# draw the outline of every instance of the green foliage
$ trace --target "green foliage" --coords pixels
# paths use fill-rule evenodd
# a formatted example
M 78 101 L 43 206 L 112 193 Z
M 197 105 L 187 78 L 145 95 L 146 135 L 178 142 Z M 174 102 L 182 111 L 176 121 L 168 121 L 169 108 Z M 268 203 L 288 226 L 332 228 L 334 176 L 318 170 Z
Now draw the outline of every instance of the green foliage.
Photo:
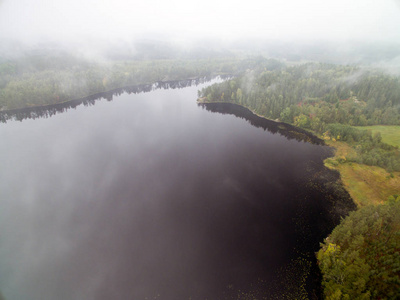
M 374 206 L 368 206 L 352 213 L 337 226 L 329 237 L 321 244 L 321 248 L 317 255 L 319 266 L 323 275 L 323 286 L 326 299 L 398 299 L 400 295 L 400 232 L 400 200 L 393 199 L 385 204 Z
M 359 142 L 363 140 L 371 140 L 371 133 L 365 130 L 361 130 L 348 125 L 346 125 L 334 123 L 335 124 L 330 124 L 326 125 L 324 129 L 328 132 L 330 137 L 334 137 L 338 140 Z
M 303 114 L 299 114 L 301 115 L 294 117 L 294 125 L 303 128 L 310 128 L 310 126 L 311 122 L 309 117 Z

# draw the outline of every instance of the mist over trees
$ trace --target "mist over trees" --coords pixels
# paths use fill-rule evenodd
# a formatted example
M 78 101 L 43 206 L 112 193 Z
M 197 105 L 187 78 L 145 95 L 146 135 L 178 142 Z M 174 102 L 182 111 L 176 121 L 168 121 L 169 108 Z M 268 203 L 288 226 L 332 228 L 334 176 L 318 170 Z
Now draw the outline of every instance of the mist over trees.
M 96 60 L 59 50 L 40 50 L 28 51 L 15 57 L 3 55 L 0 60 L 0 106 L 2 110 L 7 110 L 27 107 L 53 104 L 84 97 L 93 94 L 107 91 L 122 87 L 143 84 L 148 84 L 160 81 L 180 80 L 214 75 L 235 73 L 251 66 L 250 61 L 236 59 L 217 55 L 207 58 L 200 58 L 182 55 L 173 59 L 164 59 L 165 49 L 148 53 L 146 46 L 145 49 L 128 57 L 118 56 L 114 53 Z
M 365 69 L 357 66 L 346 66 L 317 63 L 310 63 L 282 68 L 269 68 L 266 60 L 257 70 L 252 70 L 243 76 L 238 77 L 230 81 L 211 86 L 203 90 L 200 96 L 206 97 L 211 101 L 219 100 L 246 105 L 265 116 L 274 119 L 278 118 L 285 122 L 294 123 L 302 127 L 318 127 L 319 122 L 330 123 L 337 123 L 360 126 L 377 124 L 394 125 L 400 124 L 399 108 L 400 104 L 400 81 L 399 77 L 386 74 L 378 70 Z

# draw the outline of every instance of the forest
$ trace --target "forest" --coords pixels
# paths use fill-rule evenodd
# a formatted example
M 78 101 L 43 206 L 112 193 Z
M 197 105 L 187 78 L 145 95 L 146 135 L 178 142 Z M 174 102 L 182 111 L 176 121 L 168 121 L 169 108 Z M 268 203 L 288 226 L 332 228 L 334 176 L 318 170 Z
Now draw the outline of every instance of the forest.
M 199 97 L 206 97 L 210 101 L 223 101 L 235 103 L 250 107 L 257 113 L 272 119 L 279 119 L 284 122 L 295 123 L 302 127 L 314 129 L 319 131 L 321 124 L 336 123 L 365 126 L 378 124 L 393 125 L 400 125 L 399 107 L 400 101 L 400 78 L 376 70 L 372 70 L 354 66 L 346 66 L 317 63 L 310 63 L 287 67 L 279 65 L 272 68 L 267 67 L 266 61 L 256 69 L 249 72 L 230 81 L 208 87 L 200 93 Z
M 323 282 L 326 299 L 398 299 L 400 295 L 400 254 L 398 250 L 400 246 L 400 195 L 394 195 L 384 204 L 376 206 L 368 206 L 352 213 L 337 226 L 332 233 L 324 242 L 321 249 L 318 253 L 319 264 L 324 278 Z

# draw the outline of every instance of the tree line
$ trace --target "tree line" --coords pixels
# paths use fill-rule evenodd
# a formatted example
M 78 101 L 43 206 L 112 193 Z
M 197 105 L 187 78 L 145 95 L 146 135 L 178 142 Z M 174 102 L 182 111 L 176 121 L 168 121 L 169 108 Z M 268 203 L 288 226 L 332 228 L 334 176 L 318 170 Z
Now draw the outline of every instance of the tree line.
M 206 98 L 210 101 L 221 101 L 232 102 L 250 107 L 258 113 L 272 119 L 279 119 L 284 122 L 293 123 L 296 117 L 302 116 L 299 122 L 306 127 L 318 127 L 318 122 L 331 123 L 337 123 L 360 126 L 381 124 L 388 125 L 400 125 L 400 78 L 376 70 L 366 69 L 355 66 L 346 66 L 317 63 L 309 63 L 296 66 L 269 68 L 266 62 L 243 75 L 227 82 L 205 88 L 199 95 Z

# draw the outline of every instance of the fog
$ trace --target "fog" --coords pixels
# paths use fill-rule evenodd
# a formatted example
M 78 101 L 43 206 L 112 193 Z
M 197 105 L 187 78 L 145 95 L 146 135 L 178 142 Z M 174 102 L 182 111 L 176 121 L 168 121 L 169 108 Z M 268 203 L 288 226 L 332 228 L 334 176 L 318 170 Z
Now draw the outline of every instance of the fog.
M 178 43 L 186 43 L 192 40 L 208 38 L 227 42 L 242 38 L 273 39 L 277 40 L 372 41 L 400 41 L 400 8 L 398 0 L 357 0 L 351 1 L 341 0 L 331 1 L 309 0 L 298 1 L 292 0 L 277 0 L 261 1 L 257 0 L 241 1 L 237 0 L 223 1 L 214 1 L 210 0 L 194 1 L 172 0 L 168 1 L 154 0 L 143 1 L 111 0 L 100 1 L 90 0 L 74 0 L 64 1 L 42 0 L 35 1 L 27 0 L 1 0 L 0 5 L 0 36 L 27 42 L 40 42 L 45 40 L 60 41 L 113 41 L 120 40 L 128 41 L 149 36 Z

